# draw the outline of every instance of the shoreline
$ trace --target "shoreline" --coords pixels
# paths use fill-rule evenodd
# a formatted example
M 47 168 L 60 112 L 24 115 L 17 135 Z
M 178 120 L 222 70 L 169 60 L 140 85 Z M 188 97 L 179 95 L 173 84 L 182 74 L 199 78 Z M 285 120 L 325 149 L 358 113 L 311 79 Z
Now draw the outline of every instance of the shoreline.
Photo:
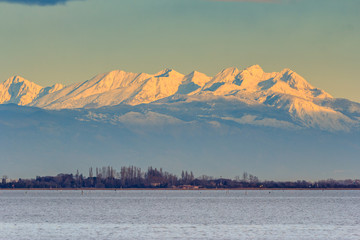
M 250 190 L 267 191 L 272 191 L 270 190 L 279 191 L 281 190 L 286 191 L 295 190 L 299 191 L 308 190 L 314 191 L 319 190 L 323 191 L 328 190 L 360 190 L 360 188 L 200 188 L 196 189 L 192 188 L 0 188 L 0 191 L 25 191 L 23 190 L 30 191 L 37 191 L 35 190 L 44 191 L 81 191 L 79 190 L 86 191 L 143 191 L 145 190 L 150 191 L 154 191 L 158 190 L 163 191 L 216 191 L 231 191 L 229 190 L 238 191 Z

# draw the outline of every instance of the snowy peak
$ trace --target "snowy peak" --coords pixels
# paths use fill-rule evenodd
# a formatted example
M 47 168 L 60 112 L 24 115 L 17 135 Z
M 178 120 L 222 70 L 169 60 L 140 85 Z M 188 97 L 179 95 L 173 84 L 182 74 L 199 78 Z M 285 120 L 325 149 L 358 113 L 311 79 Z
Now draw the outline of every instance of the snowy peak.
M 211 80 L 211 77 L 210 77 L 203 73 L 196 71 L 194 71 L 189 74 L 185 76 L 185 82 L 192 82 L 197 85 L 201 87 L 202 87 L 208 82 Z
M 15 75 L 11 77 L 4 82 L 4 84 L 8 85 L 24 82 L 29 82 L 29 81 L 25 79 L 20 76 L 16 75 Z
M 239 72 L 239 73 L 234 79 L 233 84 L 240 86 L 240 89 L 243 90 L 250 92 L 259 91 L 259 88 L 263 85 L 264 85 L 263 81 L 270 80 L 273 76 L 272 74 L 266 73 L 263 70 L 259 65 L 253 65 Z
M 14 86 L 12 85 L 20 84 L 26 86 L 36 86 L 42 88 L 41 86 L 35 84 L 20 76 L 16 75 L 15 75 L 6 80 L 3 84 L 4 86 L 9 87 Z
M 19 76 L 13 76 L 1 84 L 0 85 L 0 102 L 1 104 L 6 103 L 14 103 L 20 105 L 26 105 L 30 103 L 37 97 L 39 93 L 39 92 L 44 88 L 23 78 Z
M 49 93 L 52 93 L 60 90 L 64 88 L 64 85 L 58 83 L 54 84 L 54 85 L 50 87 Z
M 137 86 L 133 94 L 131 94 L 129 98 L 124 101 L 126 103 L 132 105 L 136 105 L 144 103 L 148 103 L 156 101 L 160 99 L 168 97 L 175 94 L 178 91 L 179 87 L 183 82 L 185 76 L 171 69 L 165 69 L 152 76 L 144 81 L 141 85 Z
M 178 90 L 175 94 L 192 95 L 198 93 L 205 84 L 210 81 L 211 78 L 204 74 L 196 71 L 194 71 L 189 74 L 185 76 L 184 77 L 181 85 L 178 86 Z
M 231 80 L 239 74 L 239 70 L 235 67 L 231 67 L 223 70 L 219 73 L 213 78 L 212 82 L 229 82 L 227 81 Z
M 264 73 L 263 69 L 258 65 L 253 65 L 249 67 L 244 70 L 245 71 L 249 72 L 248 73 L 256 78 L 261 78 Z
M 220 88 L 223 85 L 227 83 L 231 83 L 235 81 L 234 80 L 239 73 L 239 71 L 238 69 L 234 67 L 230 67 L 223 70 L 212 78 L 210 81 L 205 84 L 202 90 L 208 92 L 214 92 Z M 222 93 L 223 92 L 219 93 L 222 94 Z M 218 95 L 220 94 L 215 94 Z
M 33 101 L 33 102 L 37 99 L 49 94 L 53 93 L 60 90 L 64 88 L 64 85 L 58 83 L 56 84 L 52 85 L 54 86 L 42 88 L 38 95 Z
M 224 69 L 217 75 L 221 75 L 224 76 L 229 75 L 236 76 L 239 72 L 238 68 L 234 67 L 231 67 Z
M 125 87 L 131 84 L 134 79 L 139 76 L 139 74 L 119 70 L 115 71 L 112 71 L 108 73 L 102 74 L 100 74 L 96 76 L 90 80 L 85 84 L 90 90 L 90 92 L 96 93 L 109 91 L 120 87 Z
M 179 73 L 172 69 L 168 68 L 165 69 L 155 74 L 154 77 L 161 78 L 176 78 L 183 77 L 184 75 Z
M 285 69 L 279 73 L 275 74 L 275 76 L 271 79 L 273 83 L 270 89 L 275 92 L 292 95 L 299 97 L 311 99 L 316 98 L 332 98 L 332 96 L 324 91 L 320 89 L 314 87 L 310 84 L 302 77 L 293 71 L 289 69 Z
M 316 98 L 331 98 L 331 95 L 311 85 L 302 77 L 289 69 L 285 69 L 280 72 L 267 73 L 258 65 L 254 65 L 240 71 L 236 68 L 228 68 L 222 71 L 204 85 L 199 94 L 208 94 L 210 93 L 217 96 L 235 96 L 243 98 L 247 98 L 252 101 L 263 102 L 266 98 L 268 96 L 272 94 L 284 94 L 302 98 L 305 98 L 310 100 Z
M 293 71 L 289 69 L 285 69 L 281 72 L 281 76 L 280 80 L 286 83 L 291 87 L 298 90 L 303 89 L 312 89 L 313 87 L 303 78 L 299 75 Z

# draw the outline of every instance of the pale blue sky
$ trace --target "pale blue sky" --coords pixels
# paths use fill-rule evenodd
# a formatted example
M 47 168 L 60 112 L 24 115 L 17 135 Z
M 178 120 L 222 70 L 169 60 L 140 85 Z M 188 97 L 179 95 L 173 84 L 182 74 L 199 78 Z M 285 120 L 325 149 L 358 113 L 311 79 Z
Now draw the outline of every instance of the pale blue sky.
M 17 74 L 44 86 L 60 83 L 67 84 L 86 80 L 99 73 L 120 69 L 127 71 L 155 73 L 167 66 L 185 74 L 197 70 L 212 76 L 226 67 L 235 66 L 241 69 L 254 64 L 259 64 L 267 71 L 279 71 L 283 68 L 289 67 L 306 78 L 310 83 L 327 91 L 336 97 L 344 97 L 360 102 L 360 82 L 358 71 L 360 64 L 360 0 L 290 0 L 271 3 L 244 1 L 172 0 L 96 0 L 70 1 L 64 4 L 42 6 L 21 4 L 11 4 L 4 0 L 0 0 L 0 81 L 4 81 L 12 75 Z M 46 2 L 50 0 L 38 0 Z

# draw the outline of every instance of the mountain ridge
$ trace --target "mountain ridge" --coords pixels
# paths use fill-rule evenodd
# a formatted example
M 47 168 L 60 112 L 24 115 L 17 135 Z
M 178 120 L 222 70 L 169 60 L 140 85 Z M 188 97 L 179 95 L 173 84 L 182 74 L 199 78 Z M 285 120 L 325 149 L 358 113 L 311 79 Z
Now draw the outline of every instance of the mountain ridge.
M 287 68 L 279 72 L 266 72 L 257 64 L 241 70 L 235 67 L 226 68 L 213 77 L 194 71 L 186 75 L 179 73 L 172 69 L 165 69 L 155 74 L 125 72 L 121 70 L 115 70 L 107 73 L 99 74 L 88 80 L 66 86 L 59 84 L 44 88 L 18 76 L 13 77 L 0 84 L 0 103 L 10 103 L 47 109 L 70 109 L 83 108 L 88 109 L 112 106 L 123 104 L 134 106 L 142 104 L 172 104 L 176 102 L 198 102 L 215 100 L 221 97 L 227 101 L 234 101 L 247 104 L 254 107 L 259 104 L 271 109 L 283 109 L 292 120 L 291 124 L 281 122 L 288 127 L 294 123 L 305 128 L 316 128 L 333 131 L 349 131 L 354 128 L 358 128 L 360 124 L 360 104 L 346 100 L 339 101 L 323 90 L 313 86 L 297 73 Z M 266 114 L 259 113 L 255 118 L 245 112 L 240 116 L 221 116 L 222 118 L 239 123 L 248 124 L 250 120 L 255 124 L 266 123 L 258 118 L 267 119 Z M 197 110 L 193 109 L 195 115 Z M 236 104 L 232 107 L 236 109 Z
M 265 73 L 259 65 L 254 65 L 240 71 L 235 67 L 226 68 L 212 78 L 202 73 L 194 71 L 186 75 L 179 73 L 172 69 L 165 69 L 155 74 L 125 72 L 121 70 L 116 70 L 94 76 L 92 79 L 66 86 L 60 84 L 56 84 L 50 87 L 42 87 L 21 77 L 16 75 L 10 78 L 0 85 L 0 103 L 13 103 L 51 109 L 74 108 L 84 107 L 87 104 L 97 100 L 90 98 L 83 103 L 67 104 L 61 105 L 59 102 L 82 99 L 116 90 L 127 88 L 128 97 L 121 99 L 115 103 L 109 103 L 99 104 L 98 107 L 113 105 L 124 102 L 128 104 L 133 105 L 152 102 L 176 94 L 174 93 L 187 95 L 202 94 L 207 94 L 203 92 L 213 92 L 214 95 L 234 95 L 240 91 L 244 93 L 259 92 L 274 92 L 309 98 L 332 98 L 332 96 L 324 91 L 314 87 L 310 84 L 298 74 L 289 69 L 285 69 L 280 72 Z M 27 101 L 21 101 L 16 98 L 12 99 L 13 95 L 22 95 L 11 90 L 11 86 L 21 81 L 29 90 L 23 95 L 27 95 Z M 136 96 L 136 93 L 141 93 L 136 99 L 130 99 Z M 186 90 L 184 89 L 186 84 L 191 84 Z M 54 94 L 61 90 L 63 94 Z M 48 95 L 53 95 L 49 97 L 44 97 Z M 57 100 L 58 104 L 54 104 Z M 124 91 L 121 92 L 126 95 Z

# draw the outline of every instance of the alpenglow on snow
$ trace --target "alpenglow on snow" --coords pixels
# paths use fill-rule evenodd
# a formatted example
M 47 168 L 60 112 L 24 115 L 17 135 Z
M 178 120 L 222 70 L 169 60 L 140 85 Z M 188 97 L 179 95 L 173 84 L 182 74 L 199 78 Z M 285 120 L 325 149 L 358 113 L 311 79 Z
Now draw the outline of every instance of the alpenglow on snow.
M 213 77 L 194 71 L 186 76 L 171 69 L 163 70 L 155 74 L 139 73 L 134 73 L 118 70 L 98 75 L 89 80 L 67 86 L 56 84 L 50 87 L 42 87 L 19 76 L 12 77 L 0 84 L 0 104 L 14 103 L 18 105 L 36 107 L 52 110 L 57 109 L 73 109 L 77 108 L 92 109 L 120 105 L 136 106 L 146 104 L 169 106 L 173 104 L 205 102 L 215 102 L 220 101 L 224 104 L 229 103 L 232 109 L 237 109 L 237 103 L 256 109 L 262 107 L 268 111 L 279 110 L 286 113 L 285 117 L 268 116 L 265 112 L 258 111 L 254 113 L 245 112 L 234 114 L 230 111 L 223 115 L 216 113 L 221 120 L 232 121 L 238 124 L 247 124 L 277 127 L 297 127 L 316 128 L 334 131 L 348 131 L 354 128 L 358 128 L 360 124 L 360 104 L 343 99 L 336 99 L 324 91 L 311 85 L 301 76 L 289 69 L 285 69 L 280 72 L 266 73 L 258 64 L 242 70 L 231 68 L 225 69 Z M 191 108 L 195 116 L 198 112 L 195 108 Z

